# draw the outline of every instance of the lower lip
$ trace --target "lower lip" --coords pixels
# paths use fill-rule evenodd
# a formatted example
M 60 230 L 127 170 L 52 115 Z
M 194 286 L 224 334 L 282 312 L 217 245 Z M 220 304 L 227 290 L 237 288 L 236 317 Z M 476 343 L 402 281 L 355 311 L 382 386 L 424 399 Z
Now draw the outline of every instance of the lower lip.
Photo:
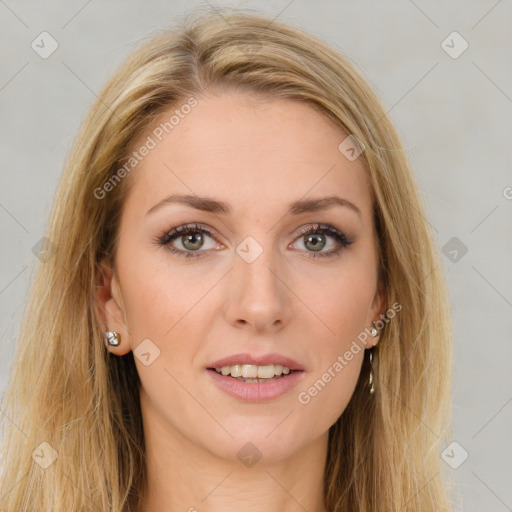
M 210 376 L 220 389 L 229 395 L 242 401 L 257 403 L 268 402 L 277 398 L 283 395 L 291 389 L 302 379 L 304 371 L 294 371 L 286 376 L 269 382 L 251 383 L 240 381 L 228 376 L 224 376 L 213 370 L 206 370 Z

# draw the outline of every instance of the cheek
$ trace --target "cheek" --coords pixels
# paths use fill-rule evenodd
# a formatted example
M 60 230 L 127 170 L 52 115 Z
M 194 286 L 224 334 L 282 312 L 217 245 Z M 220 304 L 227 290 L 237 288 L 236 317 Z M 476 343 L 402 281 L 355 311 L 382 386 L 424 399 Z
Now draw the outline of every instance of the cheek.
M 168 368 L 177 377 L 181 375 L 186 381 L 189 377 L 191 362 L 200 351 L 204 340 L 208 339 L 209 326 L 208 321 L 215 301 L 221 302 L 216 296 L 215 288 L 225 271 L 201 272 L 196 265 L 186 266 L 175 262 L 174 257 L 166 253 L 165 249 L 152 248 L 145 250 L 126 244 L 124 250 L 130 257 L 119 256 L 119 271 L 123 287 L 123 298 L 125 305 L 131 347 L 137 357 L 137 348 L 143 340 L 151 340 L 156 346 L 159 352 L 158 360 L 155 360 L 154 367 Z M 142 380 L 146 368 L 135 358 Z
M 340 350 L 369 325 L 369 316 L 376 291 L 376 271 L 371 265 L 367 265 L 360 261 L 355 263 L 355 257 L 337 269 L 321 279 L 315 279 L 314 293 L 309 292 L 309 303 L 313 305 L 313 310 L 318 312 L 320 318 L 328 329 L 330 335 L 326 338 L 321 336 L 320 340 L 326 340 L 321 353 L 333 355 L 333 349 Z
M 359 353 L 351 355 L 351 360 L 347 361 L 341 354 L 338 360 L 338 354 L 333 355 L 332 361 L 326 366 L 312 375 L 301 387 L 297 394 L 297 402 L 303 416 L 309 419 L 311 429 L 320 428 L 324 430 L 330 427 L 336 421 L 346 408 L 351 398 L 358 380 L 363 357 L 363 349 Z
M 131 241 L 120 245 L 118 264 L 120 277 L 123 284 L 123 298 L 126 310 L 126 317 L 131 334 L 136 339 L 142 336 L 148 337 L 153 336 L 160 339 L 170 335 L 175 325 L 183 319 L 204 292 L 201 288 L 206 287 L 208 279 L 191 279 L 174 264 L 171 256 L 165 253 L 165 249 L 155 247 L 143 248 L 143 244 L 148 245 L 147 241 Z
M 323 426 L 331 426 L 341 414 L 349 402 L 358 380 L 364 356 L 364 345 L 361 340 L 367 338 L 368 316 L 374 298 L 376 273 L 371 266 L 360 264 L 348 265 L 324 282 L 312 298 L 318 311 L 321 321 L 316 323 L 317 335 L 310 333 L 315 340 L 315 363 L 312 371 L 297 393 L 297 401 L 307 415 Z
M 328 428 L 335 422 L 345 409 L 351 398 L 358 381 L 364 356 L 364 345 L 358 340 L 358 336 L 363 332 L 368 303 L 366 297 L 351 295 L 349 299 L 338 300 L 335 308 L 331 308 L 325 317 L 336 334 L 329 337 L 317 337 L 316 351 L 317 355 L 314 366 L 298 391 L 296 398 L 302 413 L 306 418 L 310 418 L 310 425 L 311 429 L 322 428 Z

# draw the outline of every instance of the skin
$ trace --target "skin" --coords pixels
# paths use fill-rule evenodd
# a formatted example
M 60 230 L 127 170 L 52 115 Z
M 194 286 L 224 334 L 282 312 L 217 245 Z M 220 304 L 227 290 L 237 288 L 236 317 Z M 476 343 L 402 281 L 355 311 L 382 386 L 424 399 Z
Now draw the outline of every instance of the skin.
M 308 389 L 385 310 L 377 279 L 377 256 L 370 190 L 360 158 L 350 162 L 337 148 L 347 134 L 311 106 L 291 99 L 265 100 L 242 93 L 223 91 L 198 98 L 198 106 L 132 170 L 130 190 L 122 211 L 115 272 L 106 266 L 97 299 L 104 328 L 120 333 L 121 345 L 107 349 L 117 355 L 124 355 L 149 338 L 151 353 L 161 352 L 148 367 L 134 357 L 141 380 L 140 395 L 147 455 L 148 491 L 142 508 L 143 512 L 240 510 L 278 512 L 302 510 L 323 511 L 323 473 L 327 452 L 328 430 L 348 405 L 360 373 L 364 350 L 360 351 L 306 406 L 298 402 L 297 393 Z M 284 395 L 266 403 L 246 403 L 228 396 L 215 385 L 205 369 L 215 360 L 239 352 L 284 354 L 300 362 L 305 369 L 301 383 Z M 204 235 L 203 256 L 187 260 L 154 241 L 172 228 L 190 223 L 198 223 L 219 233 L 218 239 Z M 354 242 L 332 257 L 312 259 L 313 249 L 296 230 L 319 223 L 331 224 Z M 147 211 L 172 193 L 204 195 L 231 205 L 232 215 L 215 214 L 176 204 L 168 204 L 147 215 Z M 347 207 L 333 206 L 326 210 L 295 215 L 286 214 L 288 204 L 299 199 L 319 198 L 335 194 L 351 201 L 359 208 L 361 216 Z M 256 260 L 249 264 L 236 253 L 236 248 L 247 236 L 252 236 L 264 250 Z M 246 467 L 236 455 L 248 441 L 255 445 L 263 457 L 252 467 Z M 336 248 L 339 243 L 328 234 L 322 252 Z M 186 252 L 183 235 L 169 243 Z M 379 340 L 369 337 L 367 349 Z

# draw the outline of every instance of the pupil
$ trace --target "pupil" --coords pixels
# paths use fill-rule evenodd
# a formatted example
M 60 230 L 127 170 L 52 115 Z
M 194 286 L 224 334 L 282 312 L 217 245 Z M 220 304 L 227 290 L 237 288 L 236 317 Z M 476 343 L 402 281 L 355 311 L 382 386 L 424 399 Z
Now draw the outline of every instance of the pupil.
M 192 234 L 189 234 L 184 236 L 184 240 L 183 245 L 188 249 L 192 250 L 196 250 L 200 248 L 202 244 L 202 234 L 200 233 L 196 233 Z
M 317 251 L 321 250 L 323 248 L 324 240 L 323 241 L 324 237 L 323 235 L 307 235 L 305 244 L 308 245 L 308 243 L 312 244 L 312 247 L 310 247 L 312 250 Z

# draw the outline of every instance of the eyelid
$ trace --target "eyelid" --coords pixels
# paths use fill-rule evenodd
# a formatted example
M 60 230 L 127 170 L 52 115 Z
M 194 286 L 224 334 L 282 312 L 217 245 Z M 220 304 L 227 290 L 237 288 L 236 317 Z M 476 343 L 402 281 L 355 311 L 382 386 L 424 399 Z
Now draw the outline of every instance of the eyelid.
M 344 232 L 327 223 L 312 223 L 301 227 L 295 232 L 297 237 L 299 237 L 303 235 L 311 232 L 322 231 L 330 232 L 334 235 L 335 234 L 346 236 Z
M 190 224 L 184 224 L 180 226 L 177 226 L 168 230 L 161 236 L 157 237 L 157 241 L 163 245 L 167 245 L 172 239 L 176 238 L 180 235 L 196 231 L 205 233 L 209 236 L 213 238 L 222 238 L 217 231 L 210 227 L 199 223 L 192 223 Z

